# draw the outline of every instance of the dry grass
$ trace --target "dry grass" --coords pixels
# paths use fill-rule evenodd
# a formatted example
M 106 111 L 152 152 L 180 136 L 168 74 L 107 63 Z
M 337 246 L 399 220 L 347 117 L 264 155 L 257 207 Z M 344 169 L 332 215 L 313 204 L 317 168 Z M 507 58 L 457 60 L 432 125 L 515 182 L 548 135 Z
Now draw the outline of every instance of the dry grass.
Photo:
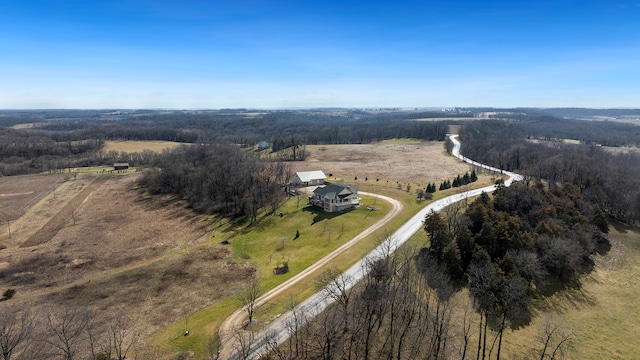
M 44 197 L 53 191 L 59 184 L 63 182 L 68 175 L 55 174 L 57 175 L 29 176 L 0 177 L 0 224 L 5 224 L 9 221 L 13 221 L 19 218 Z
M 120 307 L 147 335 L 168 323 L 175 323 L 199 309 L 206 308 L 220 299 L 229 298 L 255 270 L 251 263 L 242 264 L 230 247 L 219 246 L 220 241 L 233 236 L 233 232 L 225 232 L 227 224 L 219 228 L 212 218 L 195 215 L 180 204 L 167 199 L 146 197 L 135 185 L 140 173 L 105 175 L 90 171 L 76 175 L 56 175 L 0 178 L 3 205 L 11 201 L 11 212 L 5 211 L 4 216 L 11 220 L 11 239 L 6 229 L 0 233 L 0 243 L 7 247 L 0 251 L 0 289 L 13 288 L 18 291 L 10 303 L 22 303 L 31 306 L 77 306 L 89 304 L 100 311 L 99 322 Z M 469 168 L 445 154 L 441 143 L 420 143 L 400 141 L 376 146 L 349 146 L 349 158 L 328 159 L 318 156 L 308 162 L 295 165 L 314 167 L 319 164 L 327 173 L 340 166 L 346 177 L 354 173 L 391 181 L 407 181 L 430 177 L 431 181 L 465 172 Z M 337 156 L 346 149 L 342 146 L 328 146 L 317 154 Z M 119 147 L 119 151 L 141 151 L 141 146 Z M 429 165 L 420 168 L 418 158 L 424 158 Z M 140 142 L 147 148 L 148 142 Z
M 150 141 L 114 140 L 112 141 L 105 141 L 104 151 L 114 151 L 131 153 L 136 152 L 141 152 L 145 150 L 149 150 L 155 152 L 161 152 L 166 149 L 172 149 L 183 144 L 178 142 L 164 141 Z
M 334 178 L 341 178 L 345 181 L 350 181 L 358 177 L 358 181 L 366 178 L 371 182 L 375 182 L 386 186 L 395 187 L 398 182 L 402 184 L 419 184 L 423 186 L 430 182 L 439 183 L 446 179 L 452 179 L 470 170 L 468 165 L 448 155 L 444 148 L 443 142 L 401 143 L 390 143 L 384 142 L 377 144 L 336 145 L 321 145 L 307 146 L 310 155 L 307 161 L 291 163 L 293 171 L 321 170 Z
M 123 308 L 146 335 L 170 323 L 175 323 L 221 299 L 228 299 L 255 270 L 250 263 L 242 264 L 230 248 L 217 244 L 232 235 L 223 224 L 220 228 L 211 218 L 196 215 L 170 199 L 146 197 L 135 185 L 140 173 L 100 176 L 94 173 L 78 174 L 76 180 L 59 175 L 28 177 L 0 178 L 0 194 L 12 194 L 0 198 L 3 210 L 9 198 L 12 202 L 11 218 L 12 238 L 5 229 L 0 232 L 0 243 L 8 247 L 0 251 L 0 289 L 14 288 L 18 291 L 10 303 L 69 305 L 90 304 L 104 314 L 112 314 L 116 308 Z M 631 338 L 637 331 L 638 310 L 632 303 L 640 294 L 635 275 L 639 273 L 640 246 L 632 247 L 622 238 L 629 235 L 613 233 L 614 247 L 599 263 L 598 271 L 585 283 L 583 293 L 590 302 L 577 301 L 579 294 L 566 299 L 553 299 L 559 304 L 548 306 L 582 329 L 581 343 L 589 344 L 581 357 L 594 358 L 589 351 L 607 357 L 605 350 L 625 359 L 640 351 Z M 421 143 L 399 141 L 370 145 L 340 145 L 308 146 L 312 154 L 307 162 L 291 163 L 294 171 L 319 169 L 348 181 L 357 177 L 362 190 L 392 192 L 398 183 L 425 184 L 450 179 L 469 170 L 469 166 L 445 154 L 442 142 Z M 68 213 L 55 221 L 60 227 L 46 239 L 35 246 L 24 248 L 19 247 L 70 205 L 74 216 Z M 534 331 L 525 329 L 520 332 L 507 334 L 505 340 L 507 354 L 519 355 Z M 628 345 L 620 345 L 614 336 L 619 326 L 625 332 L 623 339 Z M 489 175 L 480 180 L 489 183 Z
M 233 293 L 254 271 L 252 267 L 234 261 L 230 250 L 210 238 L 210 218 L 195 215 L 178 203 L 164 199 L 146 197 L 135 185 L 140 173 L 109 176 L 81 175 L 60 185 L 56 176 L 44 177 L 54 184 L 59 184 L 55 191 L 56 196 L 43 190 L 39 201 L 12 224 L 12 238 L 5 233 L 0 241 L 8 246 L 0 252 L 0 289 L 13 288 L 18 291 L 10 303 L 21 303 L 33 306 L 80 306 L 88 304 L 99 310 L 98 322 L 122 307 L 146 335 L 168 322 L 174 321 Z M 22 247 L 34 234 L 53 222 L 58 228 L 34 246 Z M 38 187 L 22 189 L 25 193 L 56 186 L 33 182 Z M 72 203 L 74 215 L 59 216 Z
M 549 313 L 553 316 L 561 319 L 576 332 L 569 358 L 574 359 L 635 359 L 640 353 L 640 344 L 637 340 L 637 335 L 640 331 L 640 308 L 637 303 L 640 293 L 640 284 L 637 280 L 640 269 L 640 233 L 635 229 L 613 229 L 609 235 L 612 247 L 608 254 L 596 257 L 596 270 L 584 279 L 582 289 L 558 294 L 536 305 L 537 316 L 528 328 L 505 334 L 505 353 L 509 359 L 518 356 L 525 358 L 531 354 L 526 351 L 531 345 L 544 319 L 541 313 Z

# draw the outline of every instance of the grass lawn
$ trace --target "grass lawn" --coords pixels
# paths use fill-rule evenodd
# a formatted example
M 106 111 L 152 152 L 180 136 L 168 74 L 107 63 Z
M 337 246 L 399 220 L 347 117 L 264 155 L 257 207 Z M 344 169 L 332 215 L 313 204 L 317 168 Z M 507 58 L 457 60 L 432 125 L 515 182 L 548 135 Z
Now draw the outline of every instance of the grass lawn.
M 262 279 L 261 287 L 265 292 L 290 278 L 332 251 L 383 217 L 390 209 L 390 204 L 382 200 L 361 194 L 361 208 L 341 214 L 329 214 L 306 206 L 306 196 L 292 197 L 271 216 L 261 215 L 255 223 L 236 224 L 235 229 L 214 232 L 216 242 L 228 240 L 237 262 L 248 262 L 255 266 Z M 351 181 L 360 191 L 372 192 L 392 197 L 401 201 L 404 207 L 401 214 L 371 236 L 345 251 L 328 265 L 314 273 L 309 279 L 295 285 L 283 295 L 256 309 L 255 316 L 259 324 L 289 309 L 291 302 L 298 302 L 317 291 L 317 281 L 326 270 L 332 269 L 345 270 L 378 245 L 382 240 L 405 222 L 421 208 L 427 205 L 427 201 L 417 202 L 414 194 L 389 187 L 376 185 L 372 181 Z M 150 342 L 170 355 L 182 350 L 192 350 L 200 357 L 210 352 L 208 345 L 216 338 L 217 330 L 223 321 L 241 305 L 234 297 L 229 297 L 191 315 L 187 318 L 164 327 L 152 335 Z M 272 269 L 284 261 L 288 261 L 290 272 L 282 275 L 273 275 Z M 463 191 L 459 188 L 435 192 L 434 200 Z M 487 178 L 472 185 L 474 187 L 486 186 L 491 180 Z M 423 244 L 426 237 L 419 232 L 415 237 Z M 366 206 L 377 206 L 379 211 L 369 211 Z M 182 336 L 188 325 L 189 337 Z M 301 236 L 295 238 L 297 230 Z
M 238 262 L 250 262 L 263 279 L 261 286 L 266 291 L 285 281 L 344 243 L 381 218 L 390 210 L 390 204 L 367 196 L 361 196 L 361 208 L 341 214 L 329 214 L 307 207 L 305 196 L 298 198 L 291 198 L 279 208 L 275 215 L 267 216 L 263 215 L 253 224 L 236 224 L 236 229 L 227 233 L 223 231 L 214 233 L 216 241 L 228 240 L 234 251 L 234 256 Z M 161 329 L 152 336 L 151 343 L 170 353 L 188 349 L 202 355 L 207 353 L 207 343 L 214 338 L 222 321 L 240 306 L 240 302 L 231 296 L 191 315 L 183 321 L 179 321 Z M 290 272 L 282 275 L 273 275 L 272 269 L 284 261 L 288 261 Z M 371 211 L 366 208 L 375 202 L 380 211 Z M 184 338 L 183 333 L 188 323 L 190 336 Z M 296 229 L 301 234 L 295 239 Z

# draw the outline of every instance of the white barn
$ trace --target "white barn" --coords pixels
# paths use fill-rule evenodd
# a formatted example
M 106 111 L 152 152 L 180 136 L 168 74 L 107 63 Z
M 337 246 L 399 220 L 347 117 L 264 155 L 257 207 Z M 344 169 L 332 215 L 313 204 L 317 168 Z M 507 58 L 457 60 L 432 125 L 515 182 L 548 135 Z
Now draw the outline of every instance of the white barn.
M 298 172 L 293 176 L 292 183 L 297 186 L 315 186 L 324 184 L 326 177 L 322 171 L 318 170 L 316 171 L 310 171 Z

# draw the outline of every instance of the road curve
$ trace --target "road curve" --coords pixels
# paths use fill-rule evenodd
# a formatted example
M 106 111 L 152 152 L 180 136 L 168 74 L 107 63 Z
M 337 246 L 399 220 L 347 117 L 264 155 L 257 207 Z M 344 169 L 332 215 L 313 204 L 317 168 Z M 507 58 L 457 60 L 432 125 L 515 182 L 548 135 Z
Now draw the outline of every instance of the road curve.
M 354 285 L 365 276 L 368 270 L 366 266 L 377 258 L 395 251 L 421 229 L 423 220 L 430 211 L 439 211 L 449 205 L 462 200 L 479 195 L 483 192 L 492 192 L 496 189 L 496 185 L 489 186 L 460 193 L 432 202 L 423 208 L 395 232 L 383 243 L 343 273 L 348 288 Z M 238 329 L 238 322 L 224 322 L 224 353 L 221 353 L 221 359 L 258 359 L 269 351 L 270 347 L 276 344 L 282 344 L 290 335 L 287 325 L 293 321 L 294 317 L 293 311 L 289 311 L 275 319 L 257 334 L 251 334 L 252 340 L 245 339 L 244 357 L 240 355 L 232 337 L 234 330 L 233 323 Z M 320 290 L 299 304 L 295 310 L 298 316 L 302 315 L 307 318 L 311 318 L 321 312 L 334 301 L 325 295 L 325 291 Z M 504 186 L 509 186 L 515 181 L 519 181 L 523 179 L 521 175 L 488 166 L 466 158 L 460 154 L 460 143 L 457 139 L 457 135 L 448 135 L 454 145 L 452 155 L 472 165 L 501 173 L 509 177 L 504 180 Z M 230 318 L 243 317 L 244 308 L 234 313 Z
M 327 255 L 312 265 L 281 284 L 262 295 L 256 300 L 255 307 L 259 307 L 286 290 L 306 277 L 324 266 L 343 252 L 385 225 L 394 218 L 402 211 L 403 205 L 398 200 L 385 196 L 361 191 L 359 194 L 376 197 L 388 202 L 392 205 L 392 209 L 381 219 L 374 224 Z M 220 354 L 221 359 L 225 359 L 233 348 L 234 338 L 237 329 L 240 329 L 246 316 L 246 311 L 244 307 L 235 311 L 233 314 L 226 318 L 219 329 L 220 343 L 226 345 L 222 350 Z

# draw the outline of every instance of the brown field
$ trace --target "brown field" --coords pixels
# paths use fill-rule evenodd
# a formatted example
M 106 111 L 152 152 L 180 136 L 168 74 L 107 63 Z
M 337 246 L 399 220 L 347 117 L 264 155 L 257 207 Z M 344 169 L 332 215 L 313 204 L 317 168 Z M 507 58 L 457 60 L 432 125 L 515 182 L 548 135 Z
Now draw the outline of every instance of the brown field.
M 255 270 L 252 266 L 236 262 L 230 249 L 220 244 L 221 238 L 226 237 L 213 218 L 194 214 L 177 202 L 164 198 L 146 196 L 136 185 L 141 173 L 107 175 L 90 172 L 72 176 L 68 174 L 10 177 L 0 177 L 0 200 L 3 211 L 0 215 L 0 245 L 7 248 L 0 250 L 0 290 L 16 289 L 16 295 L 7 303 L 28 305 L 33 307 L 54 306 L 88 306 L 99 311 L 98 322 L 106 321 L 108 316 L 121 308 L 143 334 L 149 334 L 166 324 L 181 320 L 190 314 L 228 296 L 238 289 Z M 346 145 L 310 147 L 312 154 L 308 162 L 292 164 L 296 170 L 321 169 L 336 176 L 377 178 L 381 181 L 424 183 L 452 177 L 469 170 L 468 166 L 448 156 L 440 143 L 398 142 L 375 145 Z M 133 149 L 140 151 L 140 146 L 122 142 L 118 150 Z
M 61 183 L 65 180 L 66 175 L 56 174 L 58 175 L 40 176 L 30 176 L 0 177 L 0 224 L 6 225 L 8 221 L 13 221 L 21 217 L 26 211 L 51 192 Z
M 69 174 L 10 177 L 0 177 L 0 291 L 12 288 L 17 290 L 14 298 L 1 304 L 22 304 L 37 308 L 44 306 L 89 306 L 98 311 L 98 323 L 118 310 L 123 311 L 142 334 L 147 335 L 167 324 L 179 321 L 238 290 L 255 271 L 251 266 L 237 262 L 229 248 L 218 243 L 228 235 L 214 218 L 194 214 L 179 203 L 166 198 L 146 196 L 136 185 L 141 173 L 109 175 L 82 172 L 75 180 Z M 630 358 L 640 350 L 634 343 L 638 328 L 638 309 L 633 302 L 640 294 L 637 278 L 640 240 L 638 233 L 612 231 L 613 247 L 609 255 L 599 258 L 596 272 L 584 280 L 584 287 L 581 292 L 551 299 L 547 309 L 538 308 L 538 315 L 548 310 L 578 329 L 576 358 Z M 416 143 L 399 141 L 368 145 L 341 145 L 307 146 L 312 154 L 306 162 L 291 163 L 293 171 L 320 169 L 336 178 L 365 180 L 395 187 L 396 182 L 422 184 L 450 179 L 469 170 L 467 165 L 447 155 L 441 142 Z M 505 354 L 527 358 L 524 350 L 535 336 L 537 321 L 530 328 L 505 334 Z
M 149 150 L 155 152 L 161 152 L 166 149 L 172 149 L 183 144 L 178 142 L 164 141 L 134 141 L 114 140 L 112 141 L 105 141 L 105 145 L 103 150 L 107 152 L 110 151 L 126 152 L 130 153 L 137 152 L 141 152 L 145 150 Z
M 384 142 L 379 144 L 330 145 L 320 145 L 306 146 L 310 154 L 307 161 L 291 163 L 293 172 L 302 171 L 321 170 L 328 176 L 342 178 L 346 181 L 353 179 L 357 176 L 359 181 L 364 179 L 384 185 L 395 186 L 397 182 L 404 184 L 408 183 L 425 185 L 430 182 L 439 183 L 446 179 L 453 179 L 458 175 L 462 175 L 471 168 L 468 165 L 448 155 L 444 148 L 443 142 L 424 142 L 415 144 L 393 143 Z
M 23 177 L 0 177 L 0 189 L 11 189 L 22 182 L 21 192 L 33 194 L 38 193 L 41 200 L 31 207 L 23 204 L 22 216 L 11 224 L 11 238 L 6 228 L 1 232 L 0 241 L 6 248 L 0 251 L 0 289 L 12 288 L 18 291 L 8 303 L 35 306 L 65 306 L 78 307 L 88 305 L 99 312 L 98 323 L 121 308 L 144 335 L 171 321 L 175 321 L 232 293 L 254 271 L 252 267 L 235 263 L 230 250 L 211 238 L 212 227 L 208 217 L 195 215 L 178 203 L 161 198 L 149 198 L 135 186 L 140 173 L 116 175 L 82 175 L 61 184 L 61 176 L 38 176 L 39 181 L 24 181 Z M 23 199 L 33 205 L 34 200 L 24 195 Z M 35 235 L 39 241 L 32 241 Z

